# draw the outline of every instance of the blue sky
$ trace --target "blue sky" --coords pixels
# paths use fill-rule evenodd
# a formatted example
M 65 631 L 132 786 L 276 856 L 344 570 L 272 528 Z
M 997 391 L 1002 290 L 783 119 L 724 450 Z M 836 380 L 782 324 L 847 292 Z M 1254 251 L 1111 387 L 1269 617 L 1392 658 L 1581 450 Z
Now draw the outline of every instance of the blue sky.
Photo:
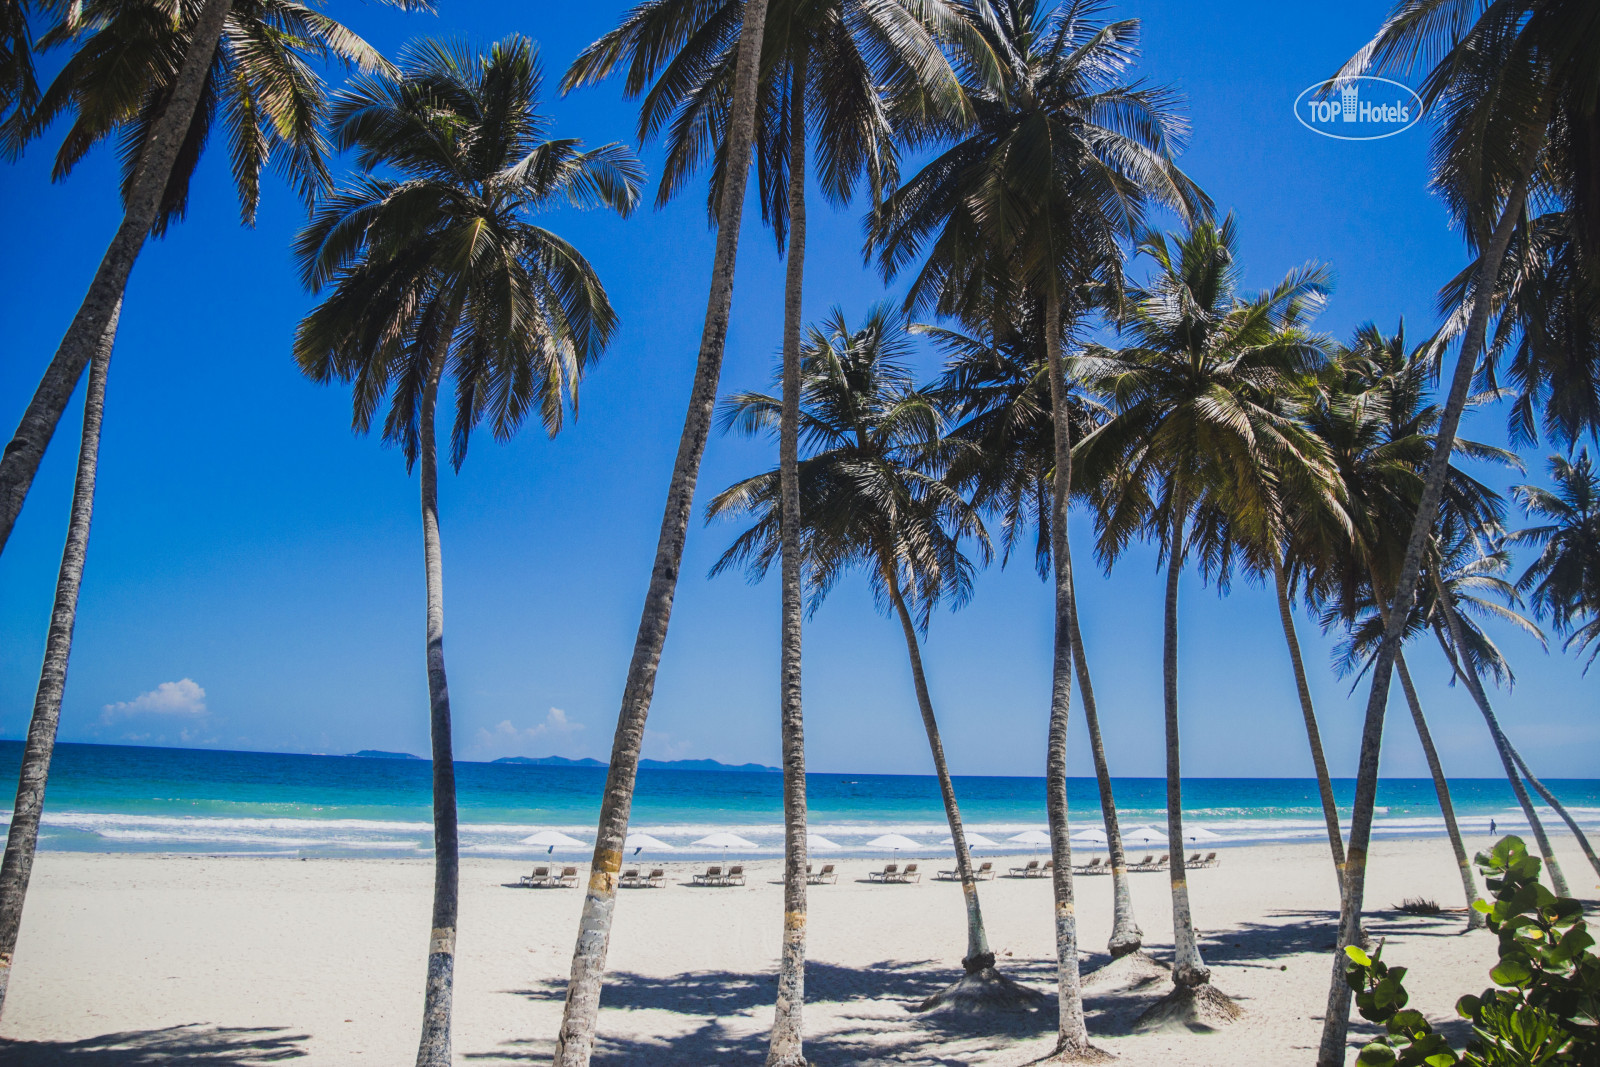
M 374 748 L 428 751 L 417 483 L 396 451 L 351 433 L 348 393 L 303 381 L 288 354 L 293 327 L 312 302 L 297 284 L 287 248 L 304 210 L 280 182 L 270 183 L 257 228 L 241 228 L 219 145 L 211 146 L 186 222 L 147 248 L 132 279 L 111 373 L 96 518 L 61 731 L 62 739 L 324 752 Z M 441 483 L 447 648 L 459 757 L 607 754 L 702 322 L 712 243 L 698 187 L 664 210 L 617 218 L 564 210 L 548 221 L 593 260 L 623 318 L 618 340 L 583 386 L 581 417 L 554 442 L 531 430 L 504 447 L 480 434 L 461 474 Z M 1426 130 L 1363 144 L 1319 138 L 1293 119 L 1294 98 L 1365 42 L 1388 6 L 1146 0 L 1113 8 L 1144 20 L 1143 76 L 1183 91 L 1195 131 L 1182 163 L 1222 208 L 1238 211 L 1247 286 L 1263 287 L 1309 259 L 1331 264 L 1339 283 L 1319 326 L 1342 337 L 1370 318 L 1389 330 L 1404 315 L 1416 336 L 1435 325 L 1434 294 L 1466 256 L 1426 183 Z M 646 739 L 646 755 L 776 763 L 777 586 L 704 576 L 735 530 L 694 527 Z M 968 608 L 935 616 L 924 652 L 955 773 L 1042 774 L 1050 644 L 1048 592 L 1027 561 L 983 574 Z M 1182 584 L 1181 691 L 1185 772 L 1198 776 L 1310 776 L 1310 764 L 1272 597 L 1244 583 L 1223 600 L 1191 575 Z M 48 182 L 53 136 L 0 174 L 0 313 L 9 335 L 0 369 L 0 419 L 10 431 L 75 308 L 118 217 L 113 156 L 103 149 L 61 185 Z M 931 770 L 898 627 L 876 614 L 861 581 L 838 588 L 805 631 L 805 701 L 812 770 L 925 773 Z M 1161 774 L 1160 583 L 1151 551 L 1132 550 L 1108 579 L 1089 567 L 1089 524 L 1079 522 L 1080 600 L 1114 774 Z M 0 566 L 0 737 L 21 737 L 31 707 L 70 492 L 79 411 L 75 407 L 58 434 Z M 615 23 L 623 3 L 509 5 L 442 0 L 437 18 L 335 0 L 330 9 L 387 52 L 414 34 L 458 35 L 482 43 L 516 31 L 538 39 L 551 86 L 576 52 Z M 1515 692 L 1496 697 L 1507 728 L 1538 772 L 1552 777 L 1593 775 L 1593 687 L 1573 658 L 1496 628 L 1520 676 Z M 723 390 L 765 385 L 780 335 L 782 266 L 753 209 L 743 239 Z M 887 290 L 859 258 L 859 207 L 833 213 L 814 198 L 805 307 L 813 319 L 838 303 L 854 318 Z M 1463 691 L 1450 688 L 1437 646 L 1409 653 L 1449 773 L 1467 777 L 1500 773 L 1481 722 Z M 1334 774 L 1354 774 L 1362 699 L 1327 669 L 1331 642 L 1299 619 Z M 635 108 L 613 83 L 547 102 L 559 136 L 630 141 Z M 700 498 L 773 461 L 771 444 L 714 437 L 702 471 Z M 1398 693 L 1386 731 L 1385 774 L 1427 773 Z M 1501 412 L 1471 415 L 1468 432 L 1500 440 Z M 1080 719 L 1075 716 L 1071 772 L 1091 773 Z

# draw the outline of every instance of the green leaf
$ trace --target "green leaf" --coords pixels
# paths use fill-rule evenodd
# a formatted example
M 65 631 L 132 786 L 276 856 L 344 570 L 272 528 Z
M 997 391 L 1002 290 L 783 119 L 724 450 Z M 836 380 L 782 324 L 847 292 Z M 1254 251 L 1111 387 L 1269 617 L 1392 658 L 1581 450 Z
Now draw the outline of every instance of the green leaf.
M 1532 969 L 1522 960 L 1513 956 L 1502 958 L 1499 964 L 1491 970 L 1490 977 L 1497 985 L 1506 986 L 1519 986 L 1527 982 L 1532 975 Z
M 1363 1047 L 1358 1054 L 1356 1061 L 1357 1067 L 1389 1067 L 1396 1063 L 1396 1056 L 1393 1050 L 1380 1042 L 1373 1042 Z
M 1344 951 L 1349 958 L 1362 967 L 1370 967 L 1372 963 L 1372 959 L 1363 949 L 1358 946 L 1347 946 Z

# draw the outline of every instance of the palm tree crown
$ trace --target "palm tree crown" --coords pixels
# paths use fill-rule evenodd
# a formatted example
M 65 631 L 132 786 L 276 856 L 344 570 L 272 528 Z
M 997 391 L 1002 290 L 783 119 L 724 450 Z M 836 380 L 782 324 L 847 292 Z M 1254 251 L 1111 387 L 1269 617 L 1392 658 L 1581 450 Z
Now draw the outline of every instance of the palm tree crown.
M 1566 636 L 1566 648 L 1580 651 L 1594 644 L 1584 670 L 1600 655 L 1600 483 L 1587 449 L 1580 450 L 1573 461 L 1557 456 L 1549 460 L 1549 469 L 1556 488 L 1549 490 L 1531 485 L 1517 485 L 1512 491 L 1529 515 L 1549 521 L 1514 533 L 1510 542 L 1541 546 L 1540 556 L 1530 564 L 1516 584 L 1520 591 L 1530 593 L 1533 608 L 1551 621 L 1557 633 Z
M 573 139 L 546 139 L 549 123 L 538 108 L 540 70 L 534 44 L 514 36 L 477 55 L 464 47 L 425 40 L 401 54 L 401 77 L 361 76 L 334 101 L 332 127 L 338 147 L 353 149 L 366 176 L 324 199 L 295 244 L 304 280 L 313 290 L 333 289 L 296 335 L 296 356 L 310 378 L 355 381 L 355 426 L 365 432 L 382 398 L 393 393 L 383 436 L 402 445 L 409 465 L 418 451 L 418 406 L 437 346 L 447 345 L 457 396 L 451 460 L 459 468 L 473 427 L 486 417 L 497 439 L 507 439 L 536 407 L 547 432 L 554 435 L 589 363 L 601 353 L 616 329 L 616 316 L 592 266 L 570 243 L 528 218 L 558 203 L 607 207 L 625 215 L 636 205 L 643 173 L 629 149 L 613 143 L 586 151 Z

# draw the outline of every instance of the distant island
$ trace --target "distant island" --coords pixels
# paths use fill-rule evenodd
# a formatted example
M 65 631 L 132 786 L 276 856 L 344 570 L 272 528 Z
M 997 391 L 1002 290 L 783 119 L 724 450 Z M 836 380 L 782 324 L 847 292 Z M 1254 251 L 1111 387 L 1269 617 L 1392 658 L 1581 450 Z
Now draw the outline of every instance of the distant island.
M 728 765 L 712 759 L 658 760 L 641 759 L 638 765 L 641 769 L 709 771 L 717 772 L 764 773 L 781 773 L 780 769 L 755 763 Z M 571 759 L 557 756 L 535 757 L 514 756 L 501 758 L 491 761 L 496 764 L 569 767 L 604 768 L 607 763 L 591 758 Z
M 357 758 L 391 759 L 410 760 L 421 760 L 418 756 L 408 753 L 377 750 L 362 750 L 347 754 L 348 757 Z

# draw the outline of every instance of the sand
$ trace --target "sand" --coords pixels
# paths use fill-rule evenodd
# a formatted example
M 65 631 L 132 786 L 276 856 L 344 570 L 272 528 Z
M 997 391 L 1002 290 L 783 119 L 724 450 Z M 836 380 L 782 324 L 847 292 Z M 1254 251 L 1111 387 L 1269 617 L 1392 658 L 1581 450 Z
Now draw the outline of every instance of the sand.
M 0 1064 L 106 1064 L 411 1063 L 420 1015 L 432 874 L 425 860 L 313 859 L 45 853 L 38 860 L 0 1035 Z M 1130 1022 L 1168 986 L 1091 983 L 1085 994 L 1094 1041 L 1126 1064 L 1311 1063 L 1326 994 L 1337 904 L 1326 848 L 1304 845 L 1226 849 L 1219 868 L 1191 872 L 1191 897 L 1215 983 L 1244 1009 L 1243 1019 L 1213 1033 L 1130 1034 Z M 811 889 L 806 1021 L 808 1055 L 815 1064 L 1023 1064 L 1048 1052 L 1055 1032 L 1051 1013 L 981 1027 L 913 1014 L 909 1008 L 957 976 L 965 945 L 961 893 L 955 883 L 868 885 L 866 860 L 844 860 L 840 883 Z M 770 1019 L 781 912 L 778 862 L 752 863 L 746 887 L 710 889 L 686 887 L 688 864 L 670 864 L 666 889 L 626 891 L 617 909 L 601 1023 L 597 1064 L 761 1063 Z M 560 1011 L 582 890 L 522 890 L 509 886 L 531 863 L 471 858 L 463 862 L 454 1048 L 460 1065 L 546 1061 Z M 1464 935 L 1459 882 L 1445 841 L 1380 841 L 1370 873 L 1368 931 L 1386 940 L 1385 959 L 1410 966 L 1411 1003 L 1437 1022 L 1449 1022 L 1457 995 L 1481 990 L 1495 954 L 1492 935 Z M 980 888 L 989 935 L 1003 971 L 1054 995 L 1054 949 L 1048 881 L 1000 878 Z M 1105 963 L 1112 882 L 1100 877 L 1078 879 L 1085 972 Z M 1136 913 L 1155 956 L 1171 952 L 1170 895 L 1165 875 L 1139 874 L 1133 880 Z M 1564 868 L 1582 897 L 1596 896 L 1593 875 L 1567 837 L 1560 844 Z M 1456 910 L 1416 919 L 1388 909 L 1416 895 Z

